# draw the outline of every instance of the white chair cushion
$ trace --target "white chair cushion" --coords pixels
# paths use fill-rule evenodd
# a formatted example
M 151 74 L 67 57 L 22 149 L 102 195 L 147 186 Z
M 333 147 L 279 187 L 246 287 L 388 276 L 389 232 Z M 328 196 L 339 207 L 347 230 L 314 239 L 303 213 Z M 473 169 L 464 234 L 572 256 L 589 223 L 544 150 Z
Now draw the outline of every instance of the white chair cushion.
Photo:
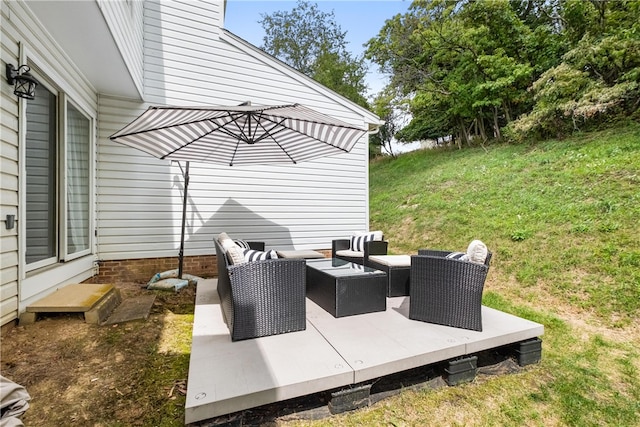
M 336 255 L 340 256 L 349 257 L 357 257 L 361 258 L 364 257 L 364 253 L 359 251 L 347 250 L 338 250 L 340 251 L 336 251 Z
M 315 259 L 324 258 L 323 254 L 316 251 L 310 250 L 278 250 L 277 253 L 278 257 L 282 258 L 299 259 Z
M 408 255 L 371 255 L 368 259 L 379 264 L 394 267 L 409 267 L 411 264 L 411 257 Z

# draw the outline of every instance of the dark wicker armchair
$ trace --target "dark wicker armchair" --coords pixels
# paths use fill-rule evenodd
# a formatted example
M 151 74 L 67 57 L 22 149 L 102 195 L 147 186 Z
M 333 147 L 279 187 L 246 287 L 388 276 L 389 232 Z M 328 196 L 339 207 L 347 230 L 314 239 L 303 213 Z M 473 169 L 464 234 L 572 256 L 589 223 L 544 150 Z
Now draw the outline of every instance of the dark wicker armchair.
M 336 258 L 362 265 L 364 265 L 364 260 L 370 255 L 383 255 L 387 254 L 388 242 L 386 241 L 369 241 L 364 243 L 364 252 L 355 252 L 350 250 L 351 243 L 350 239 L 337 239 L 332 241 L 332 258 Z
M 224 250 L 216 239 L 214 239 L 216 250 L 218 270 L 218 281 L 217 288 L 225 320 L 229 328 L 233 341 L 298 331 L 306 329 L 306 265 L 303 259 L 275 259 L 256 261 L 235 265 L 230 264 Z
M 462 260 L 445 258 L 452 252 L 422 249 L 417 254 L 411 257 L 409 318 L 411 319 L 477 331 L 482 331 L 482 323 L 481 308 L 483 288 L 488 271 L 491 253 L 488 254 L 484 265 Z

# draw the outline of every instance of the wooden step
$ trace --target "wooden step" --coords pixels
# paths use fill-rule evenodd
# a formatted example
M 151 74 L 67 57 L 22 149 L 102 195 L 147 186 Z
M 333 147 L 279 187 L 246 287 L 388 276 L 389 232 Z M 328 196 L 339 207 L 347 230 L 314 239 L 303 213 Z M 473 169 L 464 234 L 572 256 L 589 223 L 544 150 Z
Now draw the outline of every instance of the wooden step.
M 26 307 L 26 311 L 20 315 L 20 325 L 35 323 L 39 313 L 70 313 L 83 312 L 86 323 L 98 324 L 102 323 L 119 304 L 122 300 L 119 290 L 110 284 L 70 284 L 37 301 Z

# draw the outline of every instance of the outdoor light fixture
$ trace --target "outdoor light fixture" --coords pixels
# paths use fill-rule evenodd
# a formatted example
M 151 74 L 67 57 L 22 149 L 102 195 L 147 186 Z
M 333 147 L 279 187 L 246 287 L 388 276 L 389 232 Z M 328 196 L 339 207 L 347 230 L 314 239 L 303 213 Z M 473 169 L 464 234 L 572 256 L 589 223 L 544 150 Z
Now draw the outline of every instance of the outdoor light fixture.
M 7 80 L 10 85 L 15 85 L 14 94 L 19 97 L 31 100 L 35 99 L 35 89 L 38 84 L 37 80 L 29 73 L 30 67 L 26 65 L 22 65 L 17 68 L 10 64 L 6 64 L 6 72 Z

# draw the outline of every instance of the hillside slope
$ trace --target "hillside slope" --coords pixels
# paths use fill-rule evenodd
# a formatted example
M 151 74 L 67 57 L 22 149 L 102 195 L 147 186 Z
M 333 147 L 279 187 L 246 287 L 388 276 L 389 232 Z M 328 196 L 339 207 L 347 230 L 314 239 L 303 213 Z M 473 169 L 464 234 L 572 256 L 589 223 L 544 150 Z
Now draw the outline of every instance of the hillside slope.
M 595 321 L 609 327 L 628 325 L 636 320 L 640 306 L 640 125 L 634 124 L 625 127 L 575 136 L 569 140 L 543 142 L 533 145 L 497 145 L 486 148 L 448 149 L 412 152 L 394 159 L 384 159 L 372 163 L 370 170 L 371 229 L 383 229 L 390 242 L 390 253 L 414 253 L 420 248 L 433 248 L 463 251 L 472 239 L 482 239 L 494 254 L 485 291 L 485 300 L 500 297 L 533 309 L 544 307 L 560 307 L 575 314 L 594 315 Z

